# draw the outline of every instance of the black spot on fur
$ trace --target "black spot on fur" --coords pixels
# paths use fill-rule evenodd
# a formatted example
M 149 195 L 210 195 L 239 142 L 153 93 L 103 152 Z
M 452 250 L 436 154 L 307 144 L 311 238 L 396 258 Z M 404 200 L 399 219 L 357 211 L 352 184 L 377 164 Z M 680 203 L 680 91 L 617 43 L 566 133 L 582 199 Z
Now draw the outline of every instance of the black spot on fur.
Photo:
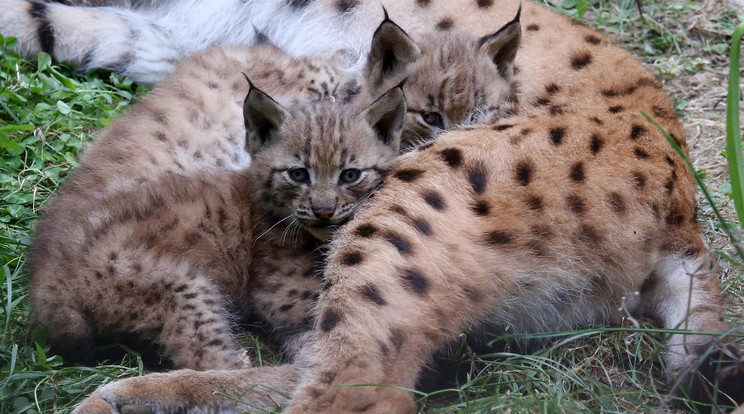
M 566 129 L 562 127 L 558 127 L 556 128 L 552 128 L 550 131 L 550 138 L 553 144 L 557 146 L 561 145 L 566 132 Z
M 404 270 L 401 276 L 404 282 L 406 287 L 414 293 L 419 296 L 425 295 L 430 288 L 430 282 L 418 269 L 412 268 Z
M 40 2 L 31 2 L 31 6 L 30 13 L 37 26 L 37 34 L 39 39 L 41 50 L 52 56 L 54 55 L 54 51 L 55 39 L 52 26 L 47 17 L 47 4 Z
M 339 12 L 344 13 L 349 12 L 357 6 L 360 4 L 359 0 L 337 0 L 336 3 L 336 7 Z
M 397 328 L 392 328 L 391 330 L 390 341 L 396 351 L 400 351 L 400 350 L 403 345 L 405 341 L 405 337 L 403 331 Z
M 613 211 L 617 213 L 625 213 L 627 209 L 626 204 L 624 199 L 618 192 L 613 192 L 608 195 L 608 201 Z
M 439 153 L 443 159 L 450 167 L 455 168 L 460 166 L 462 162 L 462 153 L 460 149 L 454 148 L 446 148 Z
M 522 136 L 526 136 L 533 132 L 531 128 L 524 128 L 520 130 L 520 133 Z
M 572 166 L 570 170 L 569 177 L 573 182 L 578 183 L 583 182 L 585 178 L 584 166 L 583 162 L 577 162 Z
M 449 17 L 445 17 L 437 23 L 436 27 L 438 30 L 445 31 L 450 30 L 454 25 L 454 21 L 453 19 Z
M 287 0 L 287 4 L 291 7 L 295 9 L 303 8 L 307 6 L 310 2 L 310 0 Z
M 594 45 L 599 45 L 601 42 L 601 38 L 595 35 L 589 34 L 591 35 L 586 35 L 585 38 L 584 38 L 587 43 Z
M 294 304 L 286 304 L 279 307 L 279 310 L 283 312 L 292 309 L 294 306 Z
M 478 166 L 471 169 L 468 174 L 470 183 L 473 190 L 476 194 L 482 194 L 486 191 L 487 181 L 486 173 L 482 166 Z
M 408 214 L 406 210 L 402 207 L 399 205 L 393 205 L 390 209 L 391 211 L 401 215 L 403 216 L 407 216 Z
M 476 2 L 479 8 L 488 8 L 492 6 L 493 4 L 493 0 L 476 0 Z
M 390 243 L 398 250 L 400 254 L 404 255 L 408 255 L 412 254 L 412 248 L 409 241 L 398 233 L 392 231 L 388 231 L 385 235 L 385 239 Z
M 615 114 L 620 112 L 623 111 L 624 108 L 620 105 L 616 105 L 608 108 L 608 112 Z
M 413 222 L 414 226 L 420 233 L 424 235 L 429 236 L 433 234 L 433 231 L 429 222 L 424 219 L 414 219 Z
M 590 118 L 591 121 L 598 125 L 604 125 L 604 122 L 602 120 L 595 116 L 594 116 Z
M 671 178 L 670 179 L 666 181 L 663 185 L 669 195 L 673 190 L 675 181 L 675 180 Z
M 647 179 L 645 175 L 643 173 L 636 171 L 635 171 L 630 174 L 635 185 L 638 189 L 642 189 L 645 188 Z
M 565 112 L 563 108 L 564 107 L 562 107 L 558 105 L 551 105 L 549 108 L 549 114 L 553 116 L 560 115 L 564 113 Z
M 502 131 L 507 130 L 513 127 L 513 125 L 509 124 L 499 124 L 501 125 L 496 125 L 491 128 L 495 131 Z
M 646 129 L 642 126 L 637 124 L 632 126 L 630 136 L 631 139 L 635 140 L 646 133 Z
M 526 28 L 527 31 L 538 31 L 540 30 L 540 26 L 536 24 L 529 24 Z
M 579 239 L 584 242 L 589 243 L 593 243 L 595 244 L 601 241 L 601 236 L 594 227 L 584 223 L 581 227 L 579 234 Z
M 435 209 L 440 211 L 445 209 L 445 204 L 441 196 L 437 192 L 430 190 L 431 191 L 426 191 L 421 194 L 425 202 Z
M 546 106 L 551 104 L 551 100 L 545 97 L 541 97 L 537 99 L 535 103 L 536 106 Z
M 355 230 L 355 234 L 361 237 L 363 237 L 368 238 L 372 236 L 377 232 L 377 228 L 371 224 L 363 224 L 358 226 Z
M 582 52 L 574 55 L 571 59 L 571 66 L 574 70 L 578 70 L 582 69 L 591 63 L 592 63 L 592 58 L 591 54 L 586 52 Z
M 666 155 L 665 158 L 665 162 L 669 165 L 673 167 L 675 166 L 675 163 L 673 159 L 668 155 Z
M 527 186 L 530 182 L 532 177 L 534 168 L 532 163 L 528 160 L 523 160 L 525 161 L 521 161 L 516 165 L 515 176 L 518 183 L 523 186 Z
M 394 177 L 406 182 L 411 182 L 417 180 L 424 172 L 423 170 L 411 168 L 406 168 L 408 169 L 403 169 L 399 170 L 394 173 Z
M 472 207 L 472 209 L 476 215 L 483 216 L 485 216 L 489 214 L 490 208 L 489 204 L 485 201 L 477 201 Z
M 486 234 L 486 242 L 489 244 L 501 245 L 505 245 L 511 243 L 514 238 L 512 234 L 502 231 L 493 231 Z
M 602 137 L 597 134 L 593 134 L 591 137 L 590 146 L 590 150 L 593 155 L 596 155 L 601 150 L 604 145 L 604 141 Z
M 543 207 L 543 198 L 537 195 L 529 195 L 526 201 L 527 206 L 532 210 L 541 210 Z
M 334 309 L 330 308 L 324 310 L 322 314 L 320 323 L 320 327 L 323 332 L 327 332 L 333 329 L 338 323 L 341 319 L 341 314 Z
M 348 266 L 353 266 L 358 264 L 363 261 L 363 256 L 360 252 L 356 251 L 351 251 L 353 252 L 348 252 L 342 255 L 341 260 L 341 264 Z
M 644 160 L 649 158 L 649 154 L 643 149 L 639 147 L 635 147 L 634 152 L 635 156 L 640 159 L 644 159 Z
M 548 94 L 552 95 L 560 91 L 560 87 L 556 84 L 551 82 L 552 83 L 547 84 L 545 89 Z
M 683 223 L 684 221 L 684 216 L 678 209 L 674 208 L 673 208 L 667 216 L 665 220 L 668 225 L 672 225 L 677 226 Z
M 374 303 L 381 306 L 388 304 L 385 300 L 381 295 L 378 289 L 374 286 L 369 285 L 363 287 L 361 291 L 362 295 Z
M 577 215 L 581 215 L 585 213 L 586 209 L 586 204 L 584 198 L 574 194 L 566 196 L 565 200 L 568 207 L 573 213 Z
M 415 3 L 420 7 L 425 8 L 429 6 L 431 2 L 431 0 L 415 0 Z

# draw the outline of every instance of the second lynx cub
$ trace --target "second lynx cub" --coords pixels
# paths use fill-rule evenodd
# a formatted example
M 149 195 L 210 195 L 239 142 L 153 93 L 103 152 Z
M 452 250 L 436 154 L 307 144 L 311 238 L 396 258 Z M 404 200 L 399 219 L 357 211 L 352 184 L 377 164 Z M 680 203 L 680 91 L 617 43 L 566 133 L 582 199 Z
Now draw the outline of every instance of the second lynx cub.
M 65 217 L 52 225 L 41 226 L 34 249 L 47 252 L 44 262 L 34 261 L 35 275 L 48 266 L 44 279 L 35 280 L 30 291 L 37 323 L 49 322 L 54 327 L 53 346 L 71 360 L 91 355 L 94 337 L 118 333 L 132 334 L 158 343 L 176 366 L 202 370 L 238 368 L 249 364 L 242 349 L 237 346 L 231 332 L 231 309 L 254 313 L 267 320 L 288 343 L 301 332 L 308 331 L 313 321 L 307 317 L 318 294 L 314 253 L 319 239 L 327 238 L 332 228 L 347 221 L 361 200 L 379 186 L 399 151 L 401 127 L 407 107 L 400 87 L 393 88 L 362 112 L 322 102 L 311 106 L 300 104 L 287 110 L 257 88 L 251 87 L 244 104 L 248 149 L 254 161 L 248 170 L 186 176 L 173 174 L 131 188 L 105 200 L 73 200 L 78 210 L 84 204 L 83 214 Z M 49 236 L 50 227 L 53 235 L 69 228 L 64 244 Z M 56 203 L 73 203 L 70 198 L 57 198 Z

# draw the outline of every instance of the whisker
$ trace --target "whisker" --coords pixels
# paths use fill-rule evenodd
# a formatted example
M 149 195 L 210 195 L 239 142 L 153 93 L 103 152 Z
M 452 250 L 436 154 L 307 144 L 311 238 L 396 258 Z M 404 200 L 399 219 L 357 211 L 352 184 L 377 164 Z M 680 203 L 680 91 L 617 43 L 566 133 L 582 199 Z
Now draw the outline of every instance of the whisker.
M 277 222 L 264 232 L 256 238 L 252 244 L 253 247 L 259 239 L 260 239 L 278 225 L 288 219 L 293 217 L 295 215 L 288 215 L 288 216 L 282 219 Z

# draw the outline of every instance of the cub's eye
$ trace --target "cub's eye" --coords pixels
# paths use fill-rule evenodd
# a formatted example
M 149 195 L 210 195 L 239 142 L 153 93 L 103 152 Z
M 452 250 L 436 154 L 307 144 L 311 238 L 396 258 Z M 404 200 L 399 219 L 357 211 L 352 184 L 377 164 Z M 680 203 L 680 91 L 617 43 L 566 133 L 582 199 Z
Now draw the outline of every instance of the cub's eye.
M 298 183 L 305 184 L 309 183 L 309 173 L 307 169 L 303 168 L 290 168 L 288 172 L 289 177 L 294 181 Z
M 346 169 L 342 171 L 340 175 L 340 179 L 341 183 L 346 184 L 350 184 L 358 181 L 361 175 L 361 171 L 357 169 Z
M 421 115 L 422 120 L 427 124 L 439 129 L 444 129 L 443 119 L 439 113 L 435 112 L 422 112 Z

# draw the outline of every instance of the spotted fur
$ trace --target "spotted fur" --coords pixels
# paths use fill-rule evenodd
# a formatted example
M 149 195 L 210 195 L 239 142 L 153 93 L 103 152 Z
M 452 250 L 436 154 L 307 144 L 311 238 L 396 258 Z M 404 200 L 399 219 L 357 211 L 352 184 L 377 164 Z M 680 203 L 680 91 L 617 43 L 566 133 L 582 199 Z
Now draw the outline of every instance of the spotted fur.
M 405 102 L 400 88 L 394 88 L 361 113 L 349 106 L 335 106 L 327 100 L 310 105 L 301 103 L 285 108 L 253 86 L 244 102 L 249 151 L 255 162 L 246 170 L 217 172 L 197 169 L 188 174 L 165 170 L 129 185 L 123 177 L 101 175 L 111 160 L 87 155 L 75 176 L 65 184 L 40 221 L 30 257 L 32 325 L 50 324 L 49 340 L 54 350 L 63 354 L 66 361 L 92 360 L 95 337 L 117 334 L 155 341 L 176 367 L 199 369 L 235 369 L 249 364 L 231 333 L 235 309 L 242 315 L 254 315 L 268 322 L 290 353 L 301 344 L 301 336 L 312 327 L 312 307 L 319 293 L 317 245 L 336 227 L 349 219 L 356 208 L 381 182 L 397 155 Z M 194 143 L 169 131 L 167 139 L 184 139 L 187 147 Z M 107 143 L 104 136 L 91 147 L 91 153 Z M 306 177 L 301 180 L 291 178 L 294 171 L 303 170 Z M 112 128 L 111 133 L 122 131 L 121 126 Z M 97 184 L 105 180 L 104 192 Z M 173 121 L 165 115 L 162 124 Z
M 640 302 L 628 305 L 629 312 L 653 316 L 664 328 L 684 327 L 722 333 L 728 328 L 721 321 L 722 300 L 695 221 L 695 189 L 691 175 L 662 138 L 638 113 L 639 109 L 656 116 L 685 151 L 684 135 L 669 98 L 641 64 L 593 31 L 526 1 L 520 21 L 526 29 L 515 64 L 520 85 L 520 114 L 495 125 L 467 128 L 445 134 L 437 141 L 405 156 L 373 200 L 340 232 L 331 249 L 313 338 L 297 357 L 297 381 L 274 383 L 277 391 L 292 395 L 288 413 L 416 412 L 410 392 L 422 368 L 437 349 L 481 321 L 499 319 L 524 332 L 619 322 L 617 307 L 624 295 L 639 290 Z M 387 3 L 390 15 L 412 16 L 398 23 L 415 39 L 427 31 L 461 29 L 475 36 L 484 36 L 512 19 L 518 1 L 456 3 L 419 0 Z M 182 374 L 130 379 L 104 387 L 78 409 L 82 412 L 109 412 L 116 406 L 144 404 L 164 410 L 240 409 L 235 403 L 206 395 L 203 387 L 190 386 L 194 399 L 185 404 L 174 391 L 186 383 Z M 720 377 L 720 387 L 740 399 L 742 371 L 736 364 L 722 374 L 696 367 L 712 347 L 704 337 L 671 335 L 664 352 L 669 376 L 694 391 L 705 389 L 696 372 Z M 250 385 L 257 369 L 236 378 L 224 375 L 219 387 Z M 710 356 L 735 355 L 737 350 L 723 345 Z M 328 3 L 308 1 L 292 5 L 298 11 Z M 420 231 L 414 220 L 424 220 L 429 226 L 429 234 Z M 390 387 L 349 387 L 348 384 L 394 384 Z M 368 14 L 379 18 L 382 10 Z

